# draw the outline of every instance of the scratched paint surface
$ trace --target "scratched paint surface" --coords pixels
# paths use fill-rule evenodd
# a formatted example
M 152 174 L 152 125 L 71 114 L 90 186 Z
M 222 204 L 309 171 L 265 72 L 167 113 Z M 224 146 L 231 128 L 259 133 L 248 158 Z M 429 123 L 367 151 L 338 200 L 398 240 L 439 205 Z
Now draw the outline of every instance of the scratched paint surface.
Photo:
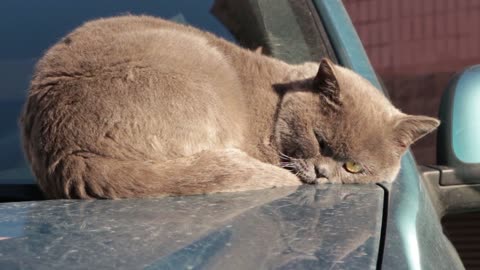
M 358 269 L 375 269 L 377 259 L 382 215 L 383 191 L 375 185 L 326 185 L 322 186 L 307 186 L 238 193 L 136 200 L 98 201 L 69 201 L 65 200 L 0 204 L 0 235 L 3 239 L 0 243 L 0 269 L 204 269 L 345 269 L 354 266 Z

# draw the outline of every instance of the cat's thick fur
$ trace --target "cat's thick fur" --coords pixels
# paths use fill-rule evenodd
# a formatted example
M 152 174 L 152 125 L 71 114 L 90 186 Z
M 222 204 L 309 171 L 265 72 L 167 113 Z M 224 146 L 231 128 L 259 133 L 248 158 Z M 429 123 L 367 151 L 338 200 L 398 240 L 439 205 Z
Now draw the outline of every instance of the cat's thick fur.
M 22 117 L 24 149 L 40 187 L 49 198 L 120 198 L 248 190 L 300 184 L 300 180 L 307 182 L 360 182 L 392 181 L 399 168 L 400 156 L 411 143 L 435 128 L 439 122 L 433 118 L 405 115 L 394 108 L 386 98 L 369 83 L 354 73 L 324 60 L 320 65 L 313 63 L 293 65 L 241 48 L 224 40 L 194 28 L 147 16 L 123 16 L 89 22 L 74 31 L 50 49 L 37 65 Z M 357 174 L 347 173 L 342 165 L 349 160 L 361 163 L 365 170 Z M 282 164 L 296 174 L 278 166 Z

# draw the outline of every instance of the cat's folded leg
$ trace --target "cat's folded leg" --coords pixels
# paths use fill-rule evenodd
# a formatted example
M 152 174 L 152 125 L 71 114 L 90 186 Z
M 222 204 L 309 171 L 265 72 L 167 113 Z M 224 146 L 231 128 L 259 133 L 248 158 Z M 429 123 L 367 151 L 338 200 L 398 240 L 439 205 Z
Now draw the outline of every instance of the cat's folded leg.
M 165 161 L 121 160 L 95 155 L 70 155 L 60 162 L 60 166 L 55 175 L 50 175 L 49 180 L 39 183 L 43 190 L 57 198 L 119 198 L 173 195 L 201 194 L 219 192 L 230 192 L 261 189 L 285 186 L 301 185 L 300 180 L 287 170 L 259 161 L 236 149 L 224 149 L 220 150 L 204 151 L 192 156 Z

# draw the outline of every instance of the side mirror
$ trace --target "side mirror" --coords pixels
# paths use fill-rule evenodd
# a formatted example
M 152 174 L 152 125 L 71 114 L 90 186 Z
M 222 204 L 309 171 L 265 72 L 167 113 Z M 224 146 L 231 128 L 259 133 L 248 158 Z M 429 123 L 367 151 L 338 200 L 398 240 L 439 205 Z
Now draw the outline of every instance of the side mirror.
M 453 79 L 444 93 L 441 101 L 440 108 L 439 117 L 442 122 L 438 130 L 437 147 L 437 163 L 452 168 L 451 177 L 442 180 L 442 185 L 463 184 L 480 184 L 480 64 L 469 68 L 460 73 Z

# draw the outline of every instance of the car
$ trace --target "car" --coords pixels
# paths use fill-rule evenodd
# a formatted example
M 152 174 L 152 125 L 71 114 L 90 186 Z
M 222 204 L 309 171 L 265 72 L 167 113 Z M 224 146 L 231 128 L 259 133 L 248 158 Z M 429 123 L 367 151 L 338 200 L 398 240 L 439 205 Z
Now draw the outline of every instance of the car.
M 46 49 L 67 33 L 87 20 L 127 13 L 152 15 L 199 27 L 252 50 L 260 48 L 262 52 L 290 63 L 318 61 L 323 57 L 357 72 L 387 94 L 386 90 L 374 71 L 341 0 L 256 0 L 138 1 L 88 0 L 71 2 L 55 0 L 46 1 L 3 1 L 0 5 L 0 33 L 6 38 L 0 45 L 0 124 L 0 269 L 464 269 L 458 253 L 442 231 L 441 217 L 449 213 L 480 210 L 480 164 L 478 143 L 467 141 L 480 133 L 467 122 L 461 122 L 470 135 L 459 138 L 452 130 L 459 130 L 457 119 L 474 119 L 477 98 L 472 93 L 480 70 L 474 67 L 458 75 L 447 91 L 442 106 L 441 118 L 444 123 L 439 132 L 439 154 L 443 159 L 442 166 L 418 166 L 410 150 L 402 157 L 402 169 L 393 184 L 331 185 L 306 185 L 255 191 L 189 196 L 112 200 L 45 200 L 36 185 L 21 151 L 18 119 L 35 62 Z M 470 109 L 458 110 L 466 101 L 470 101 Z

